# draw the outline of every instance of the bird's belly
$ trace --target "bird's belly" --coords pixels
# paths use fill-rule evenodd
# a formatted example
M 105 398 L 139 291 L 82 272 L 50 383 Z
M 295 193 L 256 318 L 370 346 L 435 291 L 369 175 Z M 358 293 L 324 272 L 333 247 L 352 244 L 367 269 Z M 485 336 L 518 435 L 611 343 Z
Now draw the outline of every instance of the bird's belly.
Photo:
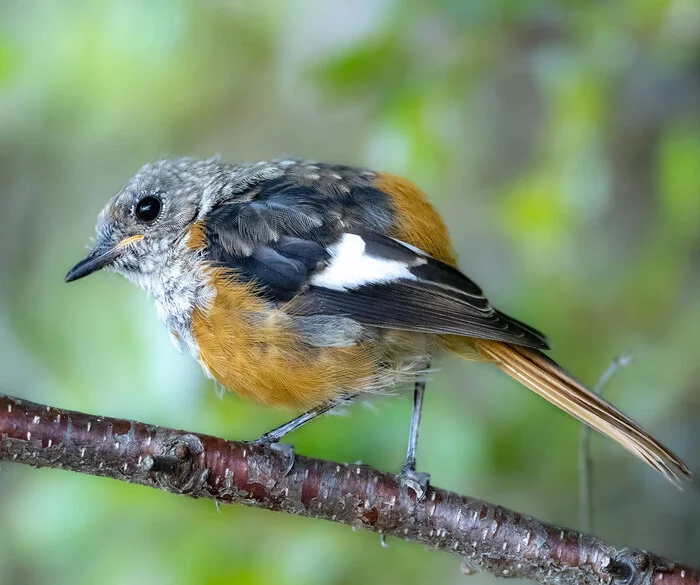
M 203 367 L 224 387 L 248 399 L 268 405 L 299 409 L 308 409 L 333 399 L 360 393 L 370 387 L 374 372 L 374 368 L 370 352 L 361 345 L 343 348 L 323 348 L 303 347 L 299 342 L 281 343 L 274 339 L 243 343 L 238 338 L 234 344 L 198 333 L 197 338 L 200 349 L 199 360 Z
M 362 342 L 346 347 L 314 347 L 301 340 L 290 327 L 289 319 L 279 311 L 271 309 L 242 286 L 234 286 L 230 284 L 225 288 L 219 286 L 216 297 L 207 309 L 194 309 L 191 318 L 191 330 L 198 348 L 198 359 L 207 372 L 226 388 L 248 399 L 269 405 L 302 409 L 308 409 L 334 398 L 364 391 L 370 386 L 376 374 L 377 364 L 374 345 L 370 342 Z

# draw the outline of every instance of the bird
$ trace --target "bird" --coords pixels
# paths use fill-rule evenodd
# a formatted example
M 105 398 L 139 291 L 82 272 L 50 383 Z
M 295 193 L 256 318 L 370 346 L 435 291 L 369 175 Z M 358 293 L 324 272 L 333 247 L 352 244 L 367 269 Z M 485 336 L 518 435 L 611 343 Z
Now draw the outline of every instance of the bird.
M 217 158 L 167 158 L 145 165 L 111 198 L 98 216 L 95 241 L 88 255 L 66 274 L 67 283 L 104 268 L 119 273 L 149 293 L 176 346 L 187 350 L 221 386 L 255 402 L 303 413 L 261 436 L 255 443 L 277 446 L 283 437 L 322 414 L 352 402 L 413 385 L 413 405 L 405 463 L 399 475 L 402 482 L 423 494 L 430 474 L 417 471 L 416 455 L 426 378 L 434 359 L 444 353 L 492 364 L 563 411 L 622 445 L 678 486 L 691 472 L 681 459 L 612 404 L 598 396 L 544 353 L 551 346 L 543 333 L 493 307 L 480 287 L 460 271 L 446 226 L 424 192 L 413 182 L 395 175 L 352 166 L 291 159 L 235 164 Z

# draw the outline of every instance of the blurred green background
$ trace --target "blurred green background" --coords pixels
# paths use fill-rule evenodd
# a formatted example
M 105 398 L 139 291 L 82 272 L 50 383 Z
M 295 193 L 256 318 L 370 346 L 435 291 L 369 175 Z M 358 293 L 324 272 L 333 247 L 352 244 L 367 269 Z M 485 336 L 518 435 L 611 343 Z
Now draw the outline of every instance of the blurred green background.
M 253 438 L 290 416 L 217 394 L 192 359 L 175 351 L 147 296 L 116 275 L 102 274 L 70 286 L 61 282 L 67 269 L 84 253 L 99 209 L 141 164 L 165 156 L 221 154 L 231 162 L 290 155 L 368 166 L 410 176 L 429 193 L 451 227 L 462 268 L 485 288 L 498 307 L 548 332 L 556 346 L 552 355 L 592 385 L 614 356 L 628 351 L 636 360 L 616 376 L 606 395 L 700 470 L 700 4 L 695 0 L 553 2 L 513 0 L 227 2 L 174 0 L 101 2 L 7 0 L 0 9 L 0 392 L 64 407 L 242 439 Z M 225 508 L 108 480 L 5 464 L 0 471 L 0 584 L 63 584 L 464 583 L 457 559 L 394 540 L 382 549 L 378 536 L 331 524 L 239 507 Z M 436 485 L 500 503 L 554 522 L 577 527 L 577 441 L 579 425 L 489 366 L 444 359 L 428 388 L 419 463 Z M 616 445 L 594 436 L 595 534 L 616 543 L 647 548 L 679 560 L 700 565 L 700 495 L 691 489 L 681 493 Z M 403 459 L 411 402 L 405 397 L 351 408 L 345 416 L 327 417 L 291 436 L 300 453 L 346 461 L 361 460 L 384 470 L 398 470 Z M 493 582 L 492 576 L 475 576 L 469 583 Z

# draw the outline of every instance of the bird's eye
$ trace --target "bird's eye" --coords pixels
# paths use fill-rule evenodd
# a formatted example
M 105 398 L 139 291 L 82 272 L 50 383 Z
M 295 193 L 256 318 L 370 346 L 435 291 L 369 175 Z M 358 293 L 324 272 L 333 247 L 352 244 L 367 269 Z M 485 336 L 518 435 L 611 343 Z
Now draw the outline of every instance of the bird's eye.
M 154 196 L 145 196 L 136 204 L 135 213 L 139 220 L 149 223 L 155 220 L 159 216 L 162 206 L 161 200 Z

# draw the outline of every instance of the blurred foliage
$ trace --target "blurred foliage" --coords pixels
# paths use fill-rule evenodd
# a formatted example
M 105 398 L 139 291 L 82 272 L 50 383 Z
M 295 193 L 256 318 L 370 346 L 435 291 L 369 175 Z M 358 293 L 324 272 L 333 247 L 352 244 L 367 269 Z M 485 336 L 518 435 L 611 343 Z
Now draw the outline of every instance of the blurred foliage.
M 189 357 L 175 353 L 146 296 L 116 276 L 102 275 L 66 287 L 61 276 L 82 253 L 101 205 L 141 164 L 165 155 L 222 155 L 229 160 L 252 160 L 288 154 L 379 168 L 410 176 L 428 191 L 450 226 L 465 271 L 486 288 L 496 305 L 548 332 L 557 346 L 552 354 L 588 383 L 593 383 L 612 357 L 626 350 L 637 359 L 610 384 L 608 396 L 700 469 L 700 366 L 697 359 L 700 317 L 700 6 L 696 0 L 550 2 L 542 0 L 442 1 L 196 1 L 44 2 L 0 1 L 0 391 L 60 406 L 239 438 L 252 438 L 289 416 L 217 394 Z M 149 583 L 463 583 L 456 559 L 395 541 L 382 549 L 376 536 L 328 524 L 237 507 L 216 510 L 210 502 L 192 501 L 100 479 L 4 465 L 0 471 L 0 584 Z M 488 499 L 552 521 L 577 526 L 577 424 L 487 366 L 444 360 L 429 387 L 419 462 L 438 485 Z M 617 543 L 647 548 L 690 563 L 700 563 L 700 500 L 696 492 L 678 493 L 618 447 L 594 437 L 596 533 Z M 345 417 L 327 417 L 293 436 L 299 452 L 346 461 L 362 460 L 387 471 L 400 468 L 411 404 L 404 398 L 349 408 Z

